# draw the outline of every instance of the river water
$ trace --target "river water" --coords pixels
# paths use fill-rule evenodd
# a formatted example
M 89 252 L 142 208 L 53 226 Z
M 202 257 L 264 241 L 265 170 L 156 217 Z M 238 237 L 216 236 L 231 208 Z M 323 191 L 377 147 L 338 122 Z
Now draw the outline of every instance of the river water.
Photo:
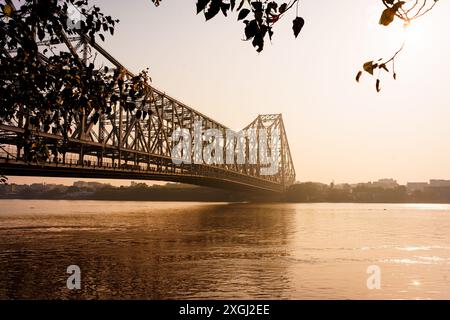
M 8 200 L 0 200 L 0 299 L 11 299 L 220 299 L 450 299 L 450 205 L 404 204 L 242 204 L 216 203 Z M 81 290 L 67 289 L 67 268 L 71 265 L 78 265 L 81 271 Z M 368 288 L 367 279 L 372 276 L 378 276 L 380 288 Z M 366 273 L 373 265 L 379 272 L 373 275 Z

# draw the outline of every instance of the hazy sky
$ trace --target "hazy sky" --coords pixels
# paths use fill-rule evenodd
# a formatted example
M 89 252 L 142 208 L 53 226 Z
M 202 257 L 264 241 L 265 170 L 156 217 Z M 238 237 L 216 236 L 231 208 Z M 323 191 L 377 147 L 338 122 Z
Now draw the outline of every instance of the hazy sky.
M 425 181 L 431 178 L 450 178 L 450 44 L 450 1 L 441 1 L 431 13 L 417 21 L 409 28 L 407 46 L 396 62 L 398 81 L 385 74 L 381 94 L 376 94 L 374 80 L 364 75 L 360 84 L 355 83 L 355 75 L 365 61 L 384 57 L 396 51 L 401 44 L 404 35 L 400 23 L 387 28 L 377 25 L 382 9 L 380 0 L 301 0 L 300 12 L 307 22 L 298 39 L 294 39 L 291 28 L 291 16 L 277 26 L 272 44 L 267 44 L 263 52 L 258 54 L 249 43 L 243 41 L 243 24 L 236 21 L 236 14 L 228 18 L 220 17 L 206 23 L 202 15 L 195 16 L 195 1 L 163 0 L 160 7 L 155 8 L 149 0 L 97 0 L 104 12 L 120 19 L 115 36 L 107 38 L 104 47 L 131 70 L 136 72 L 148 67 L 156 87 L 233 129 L 241 129 L 259 114 L 282 112 L 297 173 L 297 180 L 303 181 L 338 182 L 359 182 L 391 177 L 403 183 L 407 181 Z M 30 179 L 11 178 L 11 182 L 29 182 Z

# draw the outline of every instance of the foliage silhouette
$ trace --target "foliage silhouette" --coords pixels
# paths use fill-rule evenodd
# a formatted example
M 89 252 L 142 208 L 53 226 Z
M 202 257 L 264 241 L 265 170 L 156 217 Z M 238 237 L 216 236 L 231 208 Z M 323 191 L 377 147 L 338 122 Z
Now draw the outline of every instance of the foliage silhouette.
M 295 18 L 293 19 L 292 28 L 295 38 L 299 35 L 305 23 L 305 19 L 299 16 L 299 0 L 291 0 L 287 2 L 282 1 L 260 0 L 240 0 L 239 4 L 236 8 L 237 0 L 197 0 L 197 14 L 203 12 L 207 21 L 213 18 L 221 11 L 225 17 L 232 11 L 237 11 L 238 15 L 238 21 L 243 20 L 245 26 L 244 30 L 245 40 L 250 41 L 257 51 L 261 52 L 264 48 L 266 38 L 272 39 L 274 33 L 273 28 L 276 23 L 288 13 L 291 9 L 295 8 Z M 434 8 L 439 0 L 413 0 L 408 2 L 397 0 L 380 0 L 385 8 L 380 17 L 379 23 L 384 26 L 388 26 L 397 18 L 403 21 L 406 27 L 415 20 L 423 16 Z M 395 71 L 395 59 L 404 47 L 404 42 L 399 50 L 391 57 L 386 59 L 381 58 L 377 62 L 371 61 L 364 63 L 363 70 L 373 76 L 375 70 L 384 71 L 388 73 L 392 73 L 393 78 L 397 80 L 397 75 Z M 381 81 L 379 76 L 375 81 L 377 93 L 381 91 Z M 364 72 L 359 70 L 355 81 L 359 82 Z M 151 0 L 156 6 L 160 6 L 161 0 Z M 247 18 L 251 12 L 251 18 Z
M 60 1 L 46 0 L 23 0 L 17 7 L 10 1 L 0 5 L 0 94 L 0 120 L 4 123 L 10 123 L 15 119 L 25 119 L 24 127 L 25 133 L 19 137 L 18 145 L 23 149 L 27 161 L 44 161 L 48 159 L 50 151 L 46 149 L 45 142 L 31 132 L 35 129 L 56 134 L 61 134 L 64 138 L 59 148 L 63 149 L 71 133 L 71 124 L 76 117 L 83 115 L 89 123 L 96 123 L 101 114 L 110 114 L 119 103 L 134 114 L 139 112 L 142 117 L 147 117 L 147 110 L 142 110 L 145 101 L 149 95 L 147 84 L 150 80 L 147 70 L 132 78 L 126 71 L 118 68 L 111 70 L 107 67 L 99 69 L 93 64 L 82 58 L 68 40 L 70 36 L 78 36 L 86 42 L 94 42 L 98 40 L 105 40 L 105 34 L 113 34 L 117 20 L 103 14 L 98 6 L 89 6 L 88 0 L 64 0 Z M 72 7 L 78 8 L 81 19 L 75 29 L 68 13 Z M 55 44 L 66 44 L 66 51 L 55 49 Z

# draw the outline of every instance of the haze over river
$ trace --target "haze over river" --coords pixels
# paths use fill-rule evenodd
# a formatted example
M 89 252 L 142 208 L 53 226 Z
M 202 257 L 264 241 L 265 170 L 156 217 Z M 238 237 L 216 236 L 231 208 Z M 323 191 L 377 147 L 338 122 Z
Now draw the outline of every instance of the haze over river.
M 404 204 L 272 204 L 157 202 L 10 200 L 0 200 L 0 298 L 51 299 L 213 299 L 217 298 L 252 299 L 450 299 L 450 205 Z M 81 270 L 81 290 L 69 290 L 65 284 L 69 275 L 66 271 L 69 265 L 78 265 Z M 367 286 L 367 267 L 377 265 L 381 272 L 381 288 L 369 290 Z

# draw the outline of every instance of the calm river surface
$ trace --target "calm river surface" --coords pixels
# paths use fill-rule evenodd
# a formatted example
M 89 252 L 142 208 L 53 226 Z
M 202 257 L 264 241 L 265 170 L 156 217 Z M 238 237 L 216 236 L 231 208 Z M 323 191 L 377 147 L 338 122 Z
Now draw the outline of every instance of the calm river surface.
M 26 298 L 95 299 L 197 299 L 209 298 L 262 299 L 425 299 L 429 298 L 450 299 L 450 205 L 382 204 L 236 204 L 218 203 L 69 201 L 0 200 L 0 299 Z M 81 269 L 81 290 L 67 290 L 68 265 L 78 265 Z M 369 290 L 367 286 L 367 268 L 372 265 L 379 266 L 381 273 L 381 289 Z

